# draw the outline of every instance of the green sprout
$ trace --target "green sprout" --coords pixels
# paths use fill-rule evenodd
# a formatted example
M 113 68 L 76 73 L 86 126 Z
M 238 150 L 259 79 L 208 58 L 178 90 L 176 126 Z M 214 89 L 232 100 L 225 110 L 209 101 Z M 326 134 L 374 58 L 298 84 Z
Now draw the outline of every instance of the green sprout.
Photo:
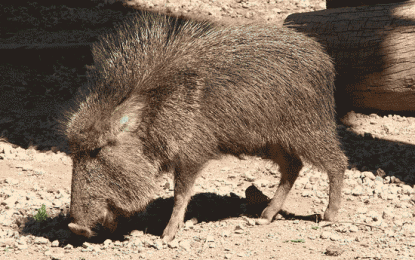
M 47 213 L 46 212 L 46 207 L 43 203 L 40 209 L 39 209 L 37 213 L 34 217 L 37 222 L 41 222 L 47 219 L 48 217 Z

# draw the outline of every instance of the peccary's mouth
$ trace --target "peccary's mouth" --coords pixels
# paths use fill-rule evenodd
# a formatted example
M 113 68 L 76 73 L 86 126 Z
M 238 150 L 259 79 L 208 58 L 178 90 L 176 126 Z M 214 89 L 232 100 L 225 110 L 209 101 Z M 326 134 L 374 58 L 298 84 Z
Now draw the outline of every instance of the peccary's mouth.
M 95 236 L 105 230 L 110 231 L 112 234 L 116 229 L 118 224 L 117 222 L 118 218 L 116 214 L 112 210 L 107 207 L 103 207 L 99 213 L 100 217 L 92 220 L 93 221 L 87 219 L 86 222 L 92 225 L 83 225 L 81 220 L 81 223 L 77 223 L 76 219 L 72 218 L 72 222 L 68 224 L 69 229 L 75 234 L 89 238 Z
M 69 229 L 74 233 L 78 235 L 85 236 L 83 237 L 89 238 L 95 235 L 93 231 L 90 229 L 86 227 L 82 226 L 79 225 L 74 223 L 69 223 L 71 224 L 68 224 Z

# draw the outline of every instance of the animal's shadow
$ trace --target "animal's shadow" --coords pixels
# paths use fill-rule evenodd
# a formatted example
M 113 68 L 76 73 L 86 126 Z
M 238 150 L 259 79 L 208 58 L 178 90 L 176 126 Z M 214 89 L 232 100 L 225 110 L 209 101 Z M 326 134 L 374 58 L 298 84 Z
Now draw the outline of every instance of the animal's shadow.
M 172 213 L 174 198 L 159 198 L 150 203 L 145 211 L 136 214 L 128 218 L 120 218 L 116 232 L 111 233 L 100 226 L 94 229 L 98 234 L 90 239 L 71 233 L 68 227 L 70 221 L 67 212 L 54 217 L 47 218 L 46 220 L 39 222 L 32 217 L 27 218 L 21 221 L 21 233 L 28 234 L 38 237 L 44 237 L 51 241 L 58 240 L 61 247 L 70 244 L 76 247 L 81 245 L 86 241 L 92 243 L 101 244 L 107 239 L 125 241 L 130 233 L 134 230 L 141 231 L 146 234 L 151 234 L 157 236 L 161 235 L 169 220 Z M 236 218 L 244 215 L 250 217 L 258 217 L 267 204 L 264 203 L 253 206 L 248 206 L 246 199 L 232 193 L 229 195 L 220 195 L 212 193 L 200 193 L 193 196 L 188 206 L 184 221 L 192 220 L 196 223 L 205 222 L 213 222 L 231 218 Z M 295 215 L 282 210 L 280 214 L 287 219 L 300 219 L 312 221 L 316 220 L 316 215 L 304 216 Z

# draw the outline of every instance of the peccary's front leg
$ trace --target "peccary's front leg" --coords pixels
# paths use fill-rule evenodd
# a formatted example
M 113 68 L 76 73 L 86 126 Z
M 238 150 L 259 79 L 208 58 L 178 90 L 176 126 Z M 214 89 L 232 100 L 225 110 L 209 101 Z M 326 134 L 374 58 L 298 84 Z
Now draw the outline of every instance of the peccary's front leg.
M 277 190 L 273 198 L 268 205 L 263 211 L 260 218 L 256 220 L 257 225 L 262 225 L 271 223 L 273 219 L 281 209 L 284 203 L 286 198 L 299 174 L 299 173 L 303 166 L 301 159 L 297 155 L 293 153 L 289 153 L 279 146 L 274 146 L 272 152 L 274 153 L 274 157 L 273 161 L 280 166 L 281 180 Z
M 174 205 L 172 214 L 168 224 L 164 230 L 162 235 L 162 239 L 166 242 L 169 242 L 173 240 L 179 228 L 183 227 L 184 218 L 187 206 L 189 202 L 192 195 L 193 188 L 197 175 L 197 171 L 190 172 L 184 172 L 180 169 L 176 169 L 174 176 L 175 180 L 174 197 Z

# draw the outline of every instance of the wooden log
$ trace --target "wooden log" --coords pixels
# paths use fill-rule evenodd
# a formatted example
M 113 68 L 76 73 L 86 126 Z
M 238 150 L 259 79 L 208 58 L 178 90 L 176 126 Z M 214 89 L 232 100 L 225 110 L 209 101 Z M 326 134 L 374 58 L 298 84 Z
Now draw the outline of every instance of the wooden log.
M 341 0 L 326 0 L 326 8 L 328 9 L 346 7 L 351 7 L 364 6 L 380 4 L 386 4 L 402 2 L 407 1 L 405 0 L 347 0 L 349 1 Z
M 300 31 L 312 36 L 325 45 L 328 52 L 334 60 L 338 74 L 336 81 L 336 100 L 338 108 L 343 109 L 356 108 L 386 111 L 402 111 L 415 112 L 415 0 L 411 0 L 403 3 L 334 9 L 305 13 L 298 13 L 288 16 L 284 23 L 285 26 L 295 27 Z

